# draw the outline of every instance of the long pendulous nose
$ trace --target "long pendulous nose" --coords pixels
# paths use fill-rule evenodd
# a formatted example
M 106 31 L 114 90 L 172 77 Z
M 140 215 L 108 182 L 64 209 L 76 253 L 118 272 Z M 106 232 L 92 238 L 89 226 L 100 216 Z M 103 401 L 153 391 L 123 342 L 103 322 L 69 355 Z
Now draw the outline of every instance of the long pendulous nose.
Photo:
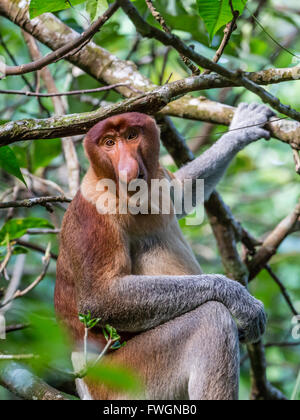
M 123 182 L 128 184 L 132 181 L 138 178 L 140 173 L 139 164 L 137 159 L 125 145 L 122 145 L 119 149 L 119 154 L 118 173 L 119 179 Z

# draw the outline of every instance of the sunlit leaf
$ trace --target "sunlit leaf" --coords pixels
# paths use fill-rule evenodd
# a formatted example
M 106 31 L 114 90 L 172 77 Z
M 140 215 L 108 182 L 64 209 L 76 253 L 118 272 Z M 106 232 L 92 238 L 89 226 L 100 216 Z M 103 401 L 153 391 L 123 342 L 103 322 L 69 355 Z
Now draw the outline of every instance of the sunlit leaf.
M 92 21 L 93 21 L 99 18 L 108 8 L 108 4 L 107 0 L 87 0 L 86 9 L 89 14 L 90 14 Z
M 204 21 L 211 40 L 216 33 L 220 28 L 224 26 L 231 21 L 233 17 L 230 5 L 228 0 L 197 0 L 198 10 L 200 15 Z M 241 14 L 243 11 L 245 6 L 246 0 L 232 0 L 234 10 L 238 10 Z
M 31 228 L 53 228 L 53 226 L 48 220 L 40 218 L 29 217 L 24 219 L 12 219 L 4 224 L 0 231 L 0 243 L 3 243 L 7 234 L 11 240 L 19 238 L 25 234 L 26 234 L 27 230 Z
M 31 0 L 30 5 L 29 11 L 30 13 L 30 18 L 32 19 L 35 17 L 47 12 L 53 12 L 62 10 L 72 7 L 70 6 L 75 6 L 83 3 L 87 0 L 69 0 L 71 1 L 65 0 Z

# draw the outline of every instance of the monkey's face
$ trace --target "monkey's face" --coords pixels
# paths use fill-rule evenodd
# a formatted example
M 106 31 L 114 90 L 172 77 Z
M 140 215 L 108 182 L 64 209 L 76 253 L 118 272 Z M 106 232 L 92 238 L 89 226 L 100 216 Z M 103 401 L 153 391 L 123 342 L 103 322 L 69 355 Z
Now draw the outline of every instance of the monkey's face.
M 159 164 L 159 159 L 160 137 L 159 130 L 154 120 L 146 114 L 136 113 L 125 113 L 102 121 L 94 126 L 88 133 L 84 142 L 84 147 L 93 169 L 98 177 L 111 179 L 117 182 L 121 181 L 129 184 L 132 180 L 142 179 L 149 183 L 154 177 L 155 179 Z

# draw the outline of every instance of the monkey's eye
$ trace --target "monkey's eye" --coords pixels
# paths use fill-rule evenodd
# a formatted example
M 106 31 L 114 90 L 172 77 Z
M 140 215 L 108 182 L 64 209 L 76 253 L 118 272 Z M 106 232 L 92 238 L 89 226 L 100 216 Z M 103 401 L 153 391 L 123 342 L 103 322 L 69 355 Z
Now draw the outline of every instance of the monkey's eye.
M 104 140 L 104 144 L 108 147 L 113 147 L 115 145 L 115 141 L 112 139 L 108 138 Z
M 137 139 L 139 134 L 137 129 L 135 128 L 131 128 L 128 133 L 127 138 L 129 140 L 133 140 Z

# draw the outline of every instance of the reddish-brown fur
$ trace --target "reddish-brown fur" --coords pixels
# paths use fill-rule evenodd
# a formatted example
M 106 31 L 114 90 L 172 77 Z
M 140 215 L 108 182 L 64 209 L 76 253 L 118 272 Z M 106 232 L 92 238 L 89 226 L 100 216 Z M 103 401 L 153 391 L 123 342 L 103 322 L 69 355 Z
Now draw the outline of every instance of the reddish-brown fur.
M 70 332 L 74 340 L 82 343 L 84 328 L 78 319 L 79 305 L 82 296 L 88 295 L 90 291 L 97 290 L 97 295 L 92 297 L 95 301 L 105 298 L 105 289 L 116 275 L 124 275 L 131 274 L 131 264 L 128 245 L 120 226 L 136 229 L 137 224 L 133 222 L 132 217 L 124 217 L 99 214 L 94 204 L 86 200 L 79 191 L 66 212 L 63 222 L 60 239 L 60 252 L 57 264 L 57 276 L 55 294 L 55 307 L 58 315 Z M 133 142 L 126 146 L 126 152 L 122 159 L 132 158 L 143 164 L 146 178 L 150 180 L 163 170 L 158 167 L 159 143 L 159 134 L 154 120 L 146 115 L 135 113 L 129 113 L 114 117 L 99 123 L 89 131 L 84 143 L 86 153 L 91 163 L 91 175 L 96 181 L 105 178 L 117 180 L 118 175 L 117 170 L 120 157 L 120 149 L 116 153 L 112 153 L 100 144 L 102 137 L 110 133 L 117 138 L 116 129 L 125 134 L 128 127 L 140 127 L 143 137 L 153 137 L 151 142 Z M 99 348 L 105 344 L 105 340 L 101 332 L 95 329 L 90 333 L 90 337 L 99 343 Z M 149 229 L 149 223 L 143 223 L 144 218 L 140 216 L 140 230 Z M 126 339 L 133 335 L 123 333 L 122 337 Z M 159 224 L 160 218 L 153 216 L 153 222 L 156 218 Z
M 137 175 L 136 162 L 145 180 L 169 178 L 168 173 L 159 164 L 159 131 L 153 119 L 143 114 L 131 113 L 111 118 L 96 125 L 87 135 L 84 144 L 91 166 L 83 181 L 81 188 L 67 210 L 63 221 L 60 239 L 60 251 L 57 267 L 57 275 L 55 295 L 55 304 L 57 315 L 66 326 L 80 350 L 83 344 L 84 329 L 78 318 L 78 314 L 81 310 L 102 313 L 101 305 L 109 294 L 112 309 L 121 303 L 112 293 L 108 294 L 107 290 L 115 279 L 132 274 L 138 267 L 132 267 L 130 237 L 146 237 L 156 231 L 163 231 L 170 221 L 174 219 L 174 215 L 105 215 L 98 212 L 95 204 L 99 195 L 96 186 L 99 180 L 106 178 L 118 181 L 120 162 L 133 177 Z M 135 372 L 145 369 L 145 351 L 137 339 L 145 342 L 148 347 L 151 335 L 127 333 L 122 331 L 122 339 L 129 341 L 125 348 L 112 354 L 115 361 L 133 368 Z M 176 253 L 169 258 L 163 258 L 163 266 L 156 264 L 159 274 L 171 274 L 169 264 L 173 270 L 178 269 L 182 275 L 187 271 L 195 274 L 201 272 L 189 258 L 181 267 L 180 259 Z M 106 342 L 100 329 L 94 328 L 89 334 L 89 338 L 96 346 L 96 350 L 99 354 Z M 101 386 L 95 386 L 87 380 L 90 392 L 95 399 L 112 398 L 113 394 L 108 392 Z M 139 137 L 126 145 L 125 138 L 130 127 L 139 127 Z M 104 144 L 107 133 L 118 143 L 112 150 Z M 151 355 L 153 361 L 155 365 L 155 355 Z M 136 352 L 137 346 L 141 348 L 140 352 Z M 126 161 L 130 162 L 127 168 Z M 150 360 L 149 354 L 146 360 Z M 108 362 L 111 356 L 107 356 Z

